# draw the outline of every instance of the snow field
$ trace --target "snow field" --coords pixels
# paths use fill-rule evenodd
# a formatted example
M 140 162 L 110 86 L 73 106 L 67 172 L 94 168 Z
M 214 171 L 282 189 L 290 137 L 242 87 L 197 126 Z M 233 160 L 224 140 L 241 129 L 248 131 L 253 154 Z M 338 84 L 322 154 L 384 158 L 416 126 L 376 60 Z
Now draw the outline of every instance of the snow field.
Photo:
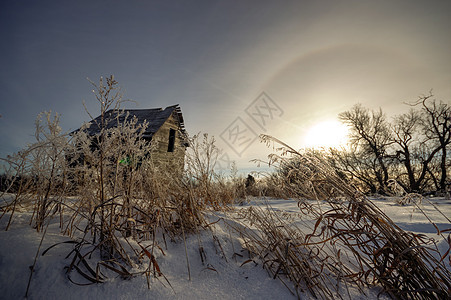
M 69 240 L 69 238 L 60 234 L 59 221 L 56 217 L 49 226 L 41 247 L 29 290 L 29 299 L 139 299 L 143 298 L 160 299 L 296 299 L 279 279 L 272 279 L 259 261 L 249 261 L 249 254 L 243 247 L 241 238 L 226 224 L 241 226 L 236 220 L 236 212 L 206 212 L 211 225 L 210 229 L 186 237 L 187 255 L 185 251 L 185 244 L 182 238 L 174 242 L 166 238 L 167 247 L 159 240 L 162 251 L 155 249 L 154 254 L 160 268 L 167 280 L 162 276 L 151 278 L 149 290 L 145 275 L 138 275 L 126 281 L 118 276 L 110 276 L 106 283 L 83 286 L 78 286 L 68 281 L 64 269 L 71 261 L 65 258 L 72 248 L 72 244 L 61 244 L 51 249 L 42 257 L 42 252 L 54 244 Z M 24 297 L 30 272 L 42 235 L 31 228 L 29 224 L 31 213 L 22 208 L 16 215 L 10 229 L 4 232 L 8 219 L 7 215 L 0 219 L 0 282 L 1 286 L 0 299 L 20 299 Z M 372 198 L 372 201 L 402 229 L 436 239 L 442 256 L 449 247 L 447 242 L 428 221 L 421 212 L 420 207 L 441 230 L 451 227 L 446 217 L 451 217 L 451 201 L 444 199 L 432 199 L 422 202 L 418 208 L 414 205 L 398 206 L 393 198 L 386 199 Z M 236 209 L 270 205 L 271 209 L 283 215 L 297 226 L 308 226 L 314 220 L 302 220 L 296 200 L 266 199 L 255 198 Z M 350 287 L 351 299 L 376 299 L 380 289 L 376 287 L 367 289 L 364 295 L 354 288 Z M 70 278 L 76 282 L 87 282 L 78 274 L 72 271 Z M 148 263 L 146 258 L 133 272 L 144 271 Z M 310 299 L 310 294 L 302 294 L 302 299 Z M 438 207 L 442 213 L 438 212 L 431 203 Z M 293 290 L 289 282 L 284 282 Z M 189 263 L 189 272 L 187 265 L 187 256 Z

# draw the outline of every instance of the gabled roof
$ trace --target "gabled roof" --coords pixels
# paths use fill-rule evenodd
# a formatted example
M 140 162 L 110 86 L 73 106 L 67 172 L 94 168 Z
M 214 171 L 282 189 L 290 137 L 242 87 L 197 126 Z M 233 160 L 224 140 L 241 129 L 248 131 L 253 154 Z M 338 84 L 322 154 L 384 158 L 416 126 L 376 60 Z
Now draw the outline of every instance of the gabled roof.
M 185 133 L 184 122 L 180 107 L 176 105 L 169 106 L 164 109 L 160 108 L 148 109 L 125 109 L 117 111 L 113 110 L 108 110 L 105 114 L 105 119 L 107 124 L 106 129 L 117 127 L 117 125 L 123 123 L 128 113 L 128 120 L 131 120 L 135 115 L 137 119 L 137 124 L 141 124 L 145 121 L 148 121 L 148 126 L 143 134 L 143 138 L 150 139 L 159 129 L 174 111 L 176 113 L 182 133 Z M 85 129 L 88 134 L 93 136 L 100 132 L 101 120 L 101 116 L 99 116 L 91 121 L 90 122 L 90 128 Z M 73 132 L 81 130 L 79 129 Z

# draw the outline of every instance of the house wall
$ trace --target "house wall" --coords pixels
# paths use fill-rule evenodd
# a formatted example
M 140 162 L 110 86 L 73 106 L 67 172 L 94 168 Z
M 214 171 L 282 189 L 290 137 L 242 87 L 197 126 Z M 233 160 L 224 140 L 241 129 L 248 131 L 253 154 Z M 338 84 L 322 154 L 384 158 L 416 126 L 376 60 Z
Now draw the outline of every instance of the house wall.
M 152 137 L 151 156 L 152 162 L 158 167 L 162 167 L 171 169 L 177 172 L 182 172 L 184 167 L 184 163 L 185 151 L 186 149 L 184 145 L 185 141 L 179 129 L 178 121 L 176 115 L 172 114 L 160 128 Z M 174 152 L 168 152 L 170 129 L 175 130 L 175 135 Z

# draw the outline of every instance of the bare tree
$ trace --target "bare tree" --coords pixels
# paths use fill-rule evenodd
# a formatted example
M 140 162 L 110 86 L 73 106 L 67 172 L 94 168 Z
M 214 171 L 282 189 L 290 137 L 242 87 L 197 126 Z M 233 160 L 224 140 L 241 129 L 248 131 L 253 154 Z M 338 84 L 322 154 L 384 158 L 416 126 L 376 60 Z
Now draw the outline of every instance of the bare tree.
M 392 129 L 393 133 L 393 140 L 396 147 L 395 149 L 396 153 L 393 157 L 404 166 L 405 173 L 399 174 L 396 179 L 401 186 L 408 192 L 420 192 L 420 186 L 424 180 L 430 159 L 422 160 L 423 163 L 419 166 L 415 161 L 415 158 L 419 158 L 419 148 L 418 141 L 419 143 L 418 130 L 422 122 L 421 115 L 418 111 L 411 109 L 409 112 L 395 117 L 393 121 Z M 407 177 L 407 183 L 400 178 L 405 174 Z
M 388 147 L 393 143 L 388 123 L 387 123 L 385 115 L 381 109 L 375 111 L 363 108 L 360 104 L 356 105 L 350 110 L 339 114 L 339 119 L 347 125 L 350 129 L 350 140 L 357 150 L 372 156 L 373 162 L 373 172 L 379 185 L 379 191 L 383 193 L 389 179 L 388 168 L 386 163 Z
M 421 193 L 427 190 L 434 191 L 446 192 L 449 184 L 448 180 L 451 137 L 451 108 L 449 104 L 431 99 L 432 94 L 418 98 L 420 99 L 414 103 L 410 104 L 413 108 L 408 112 L 394 117 L 391 123 L 387 122 L 382 110 L 374 111 L 364 108 L 360 105 L 356 105 L 350 110 L 340 114 L 339 119 L 350 127 L 351 150 L 339 151 L 335 149 L 330 152 L 334 164 L 344 172 L 363 183 L 370 191 L 374 192 L 373 180 L 378 183 L 377 192 L 386 192 L 388 180 L 395 179 L 403 188 L 407 192 L 414 192 Z M 415 106 L 421 107 L 416 110 Z
M 420 105 L 422 110 L 424 123 L 423 121 L 422 126 L 425 137 L 424 143 L 430 143 L 432 146 L 431 156 L 434 156 L 440 152 L 440 173 L 438 183 L 438 189 L 443 192 L 446 191 L 447 177 L 447 154 L 448 148 L 451 143 L 451 109 L 450 105 L 441 101 L 439 102 L 432 98 L 434 94 L 430 93 L 429 95 L 420 97 L 417 102 L 413 103 L 414 106 Z

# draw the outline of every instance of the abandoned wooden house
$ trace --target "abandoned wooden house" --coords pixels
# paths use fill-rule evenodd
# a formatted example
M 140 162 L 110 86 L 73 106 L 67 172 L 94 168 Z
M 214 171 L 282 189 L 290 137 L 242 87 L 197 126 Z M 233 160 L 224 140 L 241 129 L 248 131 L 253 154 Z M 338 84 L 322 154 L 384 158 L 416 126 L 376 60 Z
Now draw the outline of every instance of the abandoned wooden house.
M 184 164 L 185 151 L 188 146 L 188 139 L 184 124 L 183 115 L 178 104 L 164 108 L 144 109 L 126 109 L 118 111 L 110 110 L 104 113 L 104 120 L 107 119 L 105 129 L 109 129 L 115 127 L 123 123 L 127 116 L 129 121 L 132 117 L 137 117 L 137 125 L 147 122 L 147 126 L 145 130 L 142 134 L 142 138 L 150 142 L 149 153 L 151 161 L 158 167 L 163 167 L 172 169 L 178 172 L 183 170 Z M 101 115 L 90 122 L 90 126 L 84 130 L 91 136 L 95 136 L 99 134 L 101 129 Z

